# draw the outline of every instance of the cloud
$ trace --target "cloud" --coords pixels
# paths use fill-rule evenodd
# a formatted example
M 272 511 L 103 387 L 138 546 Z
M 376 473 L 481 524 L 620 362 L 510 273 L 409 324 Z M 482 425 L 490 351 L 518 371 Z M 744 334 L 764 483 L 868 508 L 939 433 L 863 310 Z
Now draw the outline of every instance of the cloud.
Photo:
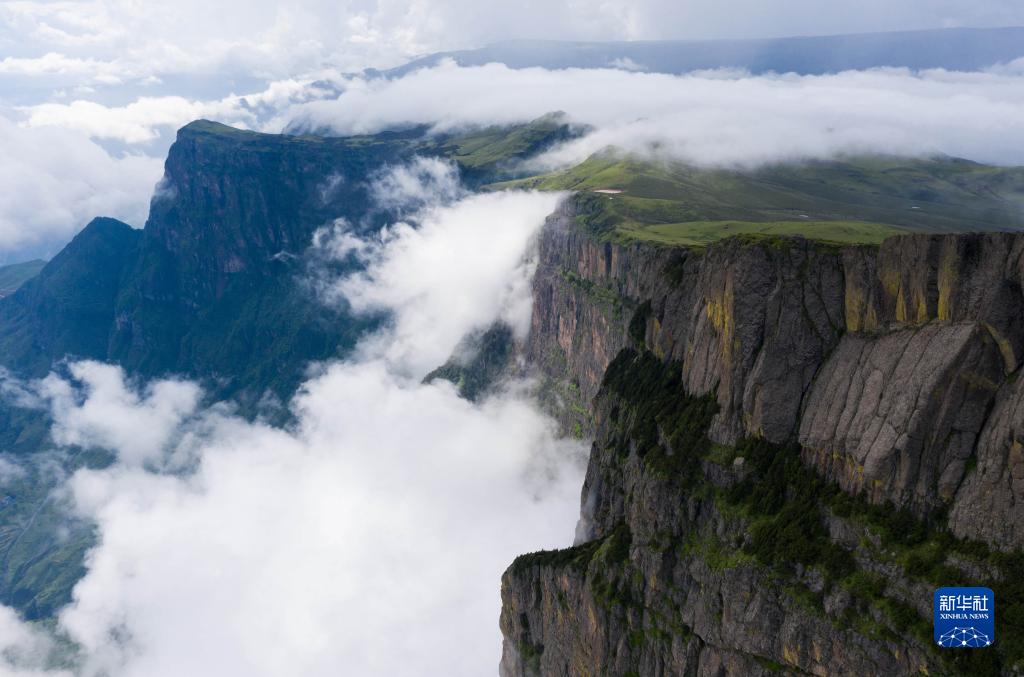
M 388 331 L 366 344 L 363 349 L 378 352 L 413 375 L 421 377 L 447 359 L 463 336 L 475 329 L 485 328 L 497 318 L 508 322 L 521 338 L 527 333 L 530 318 L 529 283 L 534 268 L 529 257 L 523 258 L 545 217 L 552 212 L 562 195 L 555 193 L 502 192 L 469 196 L 451 205 L 426 207 L 417 217 L 418 227 L 400 221 L 382 234 L 381 246 L 361 250 L 367 271 L 340 281 L 332 291 L 346 298 L 358 312 L 393 309 L 396 317 Z
M 700 73 L 682 76 L 630 72 L 618 69 L 512 69 L 499 64 L 465 68 L 449 63 L 392 80 L 351 79 L 338 99 L 297 105 L 293 112 L 302 124 L 331 127 L 339 133 L 366 132 L 413 123 L 430 123 L 443 130 L 465 126 L 524 122 L 556 109 L 567 112 L 573 120 L 595 126 L 594 133 L 551 154 L 549 164 L 576 162 L 609 144 L 633 151 L 657 152 L 700 164 L 753 164 L 790 159 L 828 157 L 839 153 L 880 152 L 903 154 L 944 153 L 989 163 L 1024 164 L 1024 78 L 1014 66 L 991 72 L 960 73 L 937 71 L 915 73 L 902 69 L 854 71 L 822 76 L 775 75 L 755 76 L 733 72 Z
M 117 217 L 139 227 L 144 222 L 150 194 L 162 171 L 161 159 L 132 154 L 113 155 L 80 133 L 55 127 L 28 129 L 21 127 L 0 115 L 0 146 L 5 150 L 0 157 L 0 183 L 4 188 L 0 195 L 0 251 L 64 240 L 76 232 L 95 216 L 104 215 Z
M 465 197 L 409 215 L 420 227 L 399 226 L 375 248 L 371 272 L 355 286 L 381 285 L 371 300 L 394 314 L 393 330 L 363 346 L 359 359 L 331 364 L 303 387 L 291 404 L 296 421 L 285 429 L 239 419 L 222 406 L 196 410 L 199 388 L 178 381 L 132 384 L 116 366 L 73 363 L 70 378 L 51 376 L 35 386 L 39 398 L 51 402 L 57 442 L 100 446 L 116 452 L 119 461 L 107 469 L 79 470 L 65 488 L 81 516 L 97 524 L 98 544 L 87 558 L 88 572 L 74 589 L 74 602 L 61 612 L 58 629 L 80 647 L 81 674 L 156 677 L 189 674 L 250 675 L 476 675 L 494 673 L 500 654 L 500 574 L 519 553 L 569 544 L 578 512 L 584 446 L 557 436 L 555 423 L 537 410 L 521 385 L 476 404 L 460 398 L 451 383 L 422 384 L 418 371 L 431 359 L 444 359 L 468 328 L 489 325 L 510 305 L 529 305 L 529 289 L 514 281 L 529 250 L 529 240 L 557 199 L 554 195 L 524 193 Z M 24 653 L 31 642 L 18 624 L 13 646 Z M 43 662 L 22 661 L 22 668 L 42 668 Z M 12 615 L 0 607 L 0 622 Z
M 123 464 L 138 465 L 157 460 L 174 433 L 198 407 L 201 391 L 193 382 L 164 380 L 153 383 L 141 393 L 127 386 L 121 367 L 90 361 L 71 363 L 69 370 L 72 378 L 84 385 L 80 390 L 68 380 L 52 375 L 41 381 L 38 390 L 40 396 L 47 400 L 53 417 L 52 437 L 56 443 L 65 446 L 97 447 L 116 450 Z
M 83 99 L 65 103 L 46 103 L 21 107 L 20 112 L 26 116 L 24 125 L 31 128 L 53 126 L 80 131 L 92 138 L 114 140 L 129 144 L 149 143 L 193 120 L 207 118 L 245 129 L 259 129 L 278 124 L 273 117 L 293 105 L 321 98 L 335 93 L 328 80 L 307 78 L 273 81 L 261 90 L 245 95 L 232 95 L 213 100 L 190 99 L 180 96 L 144 96 L 124 105 L 110 106 Z
M 21 71 L 67 73 L 129 81 L 170 74 L 256 75 L 274 80 L 329 65 L 345 69 L 393 66 L 422 53 L 471 47 L 508 39 L 633 40 L 727 37 L 757 37 L 966 26 L 1024 25 L 1024 11 L 1015 0 L 946 0 L 940 3 L 922 3 L 917 0 L 868 0 L 821 3 L 814 0 L 794 0 L 784 3 L 759 0 L 692 0 L 682 3 L 665 0 L 636 0 L 629 3 L 588 0 L 494 2 L 482 13 L 471 0 L 442 0 L 428 3 L 411 0 L 303 0 L 286 5 L 264 1 L 222 0 L 215 14 L 205 2 L 182 0 L 171 5 L 151 4 L 142 13 L 131 3 L 107 0 L 71 3 L 24 0 L 0 4 L 0 36 L 9 46 L 12 61 Z
M 55 650 L 55 645 L 51 637 L 44 632 L 20 620 L 12 610 L 0 604 L 0 674 L 14 677 L 72 677 L 69 671 L 48 669 L 51 657 Z
M 876 148 L 915 153 L 941 151 L 985 161 L 1021 163 L 1019 110 L 1020 68 L 970 75 L 889 73 L 859 84 L 848 74 L 826 81 L 710 75 L 687 80 L 629 79 L 638 64 L 625 59 L 609 64 L 621 73 L 528 70 L 513 72 L 490 66 L 477 70 L 434 69 L 393 82 L 348 76 L 369 66 L 387 68 L 427 52 L 466 48 L 513 38 L 596 40 L 732 37 L 969 25 L 1024 24 L 1024 7 L 1012 1 L 922 3 L 909 0 L 830 3 L 827 12 L 809 0 L 779 6 L 757 0 L 670 2 L 655 0 L 627 3 L 589 1 L 497 3 L 481 14 L 469 0 L 424 3 L 405 0 L 310 0 L 288 4 L 226 0 L 211 14 L 208 4 L 192 0 L 138 10 L 133 4 L 110 0 L 39 2 L 0 2 L 0 116 L 0 138 L 7 147 L 69 147 L 72 160 L 92 156 L 64 167 L 40 166 L 42 159 L 15 154 L 0 161 L 0 176 L 16 178 L 0 211 L 0 246 L 11 258 L 47 254 L 93 216 L 104 213 L 142 224 L 148 194 L 175 129 L 200 116 L 259 131 L 279 132 L 294 115 L 331 121 L 339 131 L 365 131 L 406 122 L 430 121 L 445 126 L 523 121 L 552 110 L 567 110 L 580 120 L 599 119 L 602 133 L 571 149 L 570 160 L 606 142 L 635 147 L 665 146 L 675 154 L 703 162 L 747 163 Z M 70 129 L 82 137 L 71 143 L 44 131 L 16 145 L 7 139 L 10 123 L 37 129 Z M 341 105 L 304 106 L 342 90 Z M 24 249 L 44 241 L 45 249 Z M 36 214 L 31 199 L 43 206 Z
M 10 74 L 36 76 L 49 74 L 79 76 L 89 76 L 97 81 L 112 84 L 120 81 L 115 69 L 109 63 L 92 59 L 74 58 L 55 52 L 50 52 L 40 57 L 29 58 L 8 56 L 0 60 L 0 74 Z
M 389 167 L 371 182 L 371 196 L 377 205 L 385 209 L 405 211 L 413 211 L 428 206 L 448 203 L 463 194 L 464 190 L 459 183 L 458 168 L 452 163 L 439 158 L 417 157 L 410 162 L 394 167 Z

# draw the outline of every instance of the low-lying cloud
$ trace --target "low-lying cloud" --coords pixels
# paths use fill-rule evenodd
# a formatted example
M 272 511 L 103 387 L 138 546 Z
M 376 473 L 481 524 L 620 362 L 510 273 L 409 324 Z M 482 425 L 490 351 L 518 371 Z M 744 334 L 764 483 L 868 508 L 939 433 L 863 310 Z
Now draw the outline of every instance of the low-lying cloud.
M 447 359 L 462 337 L 499 319 L 509 324 L 519 338 L 524 338 L 529 328 L 531 306 L 529 285 L 535 265 L 531 256 L 525 255 L 540 223 L 552 212 L 562 195 L 554 193 L 503 192 L 469 196 L 450 205 L 434 205 L 420 210 L 414 224 L 400 222 L 381 233 L 381 246 L 360 249 L 359 255 L 366 265 L 366 272 L 341 280 L 330 291 L 347 299 L 355 310 L 365 312 L 390 309 L 395 311 L 393 323 L 387 330 L 364 343 L 362 352 L 381 355 L 413 377 L 421 377 Z
M 134 466 L 157 460 L 183 422 L 194 413 L 199 403 L 201 392 L 197 385 L 188 381 L 163 380 L 142 388 L 131 388 L 119 367 L 93 362 L 79 362 L 69 365 L 70 377 L 85 386 L 77 389 L 67 380 L 53 374 L 40 382 L 37 392 L 48 404 L 54 420 L 52 435 L 55 443 L 64 446 L 93 447 L 117 450 L 121 463 Z
M 80 673 L 156 677 L 189 674 L 248 675 L 476 675 L 494 673 L 500 655 L 499 584 L 501 573 L 518 553 L 569 544 L 578 512 L 583 446 L 557 436 L 554 424 L 515 386 L 478 404 L 460 398 L 451 383 L 421 383 L 428 356 L 447 357 L 466 331 L 495 322 L 509 305 L 528 305 L 528 288 L 511 281 L 529 255 L 530 241 L 557 198 L 551 194 L 514 193 L 466 197 L 412 214 L 420 229 L 399 225 L 388 236 L 361 246 L 373 254 L 370 271 L 338 288 L 394 314 L 393 328 L 373 337 L 354 360 L 327 365 L 291 402 L 296 421 L 286 429 L 240 419 L 224 406 L 198 408 L 200 389 L 181 380 L 135 384 L 116 367 L 89 362 L 71 364 L 68 376 L 53 375 L 31 386 L 37 402 L 50 402 L 54 442 L 109 448 L 119 460 L 107 469 L 78 470 L 64 488 L 80 516 L 97 524 L 98 544 L 87 558 L 88 572 L 74 590 L 74 602 L 60 613 L 58 632 L 79 646 Z M 0 631 L 10 626 L 12 639 L 0 639 L 0 665 L 17 675 L 43 673 L 49 641 L 0 607 Z M 473 301 L 460 306 L 462 292 Z
M 594 132 L 548 156 L 549 165 L 578 161 L 609 144 L 631 151 L 660 153 L 691 162 L 709 165 L 750 165 L 792 159 L 829 157 L 841 153 L 945 154 L 999 164 L 1024 164 L 1024 72 L 1019 63 L 988 72 L 909 71 L 905 69 L 880 69 L 819 76 L 781 75 L 752 76 L 741 72 L 717 71 L 678 76 L 613 69 L 512 69 L 499 64 L 463 68 L 450 63 L 390 80 L 350 79 L 339 98 L 302 104 L 292 110 L 298 121 L 316 127 L 330 127 L 340 134 L 375 131 L 406 124 L 429 123 L 441 130 L 527 121 L 554 110 L 565 111 L 572 120 L 594 126 Z

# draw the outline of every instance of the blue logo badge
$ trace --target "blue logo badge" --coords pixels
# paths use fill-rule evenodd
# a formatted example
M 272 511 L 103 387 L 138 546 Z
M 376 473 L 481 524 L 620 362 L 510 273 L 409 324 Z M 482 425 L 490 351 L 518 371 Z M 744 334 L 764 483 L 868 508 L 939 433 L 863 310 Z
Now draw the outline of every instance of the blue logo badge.
M 934 620 L 934 641 L 940 646 L 946 648 L 981 648 L 989 646 L 995 641 L 994 627 L 995 599 L 992 589 L 981 587 L 944 587 L 936 590 L 933 598 Z

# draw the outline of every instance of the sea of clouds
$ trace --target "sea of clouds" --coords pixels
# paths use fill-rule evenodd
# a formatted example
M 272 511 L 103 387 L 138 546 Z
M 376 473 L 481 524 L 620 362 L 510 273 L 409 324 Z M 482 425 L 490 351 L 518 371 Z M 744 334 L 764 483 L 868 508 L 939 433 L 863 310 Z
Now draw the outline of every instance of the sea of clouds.
M 351 360 L 331 363 L 303 385 L 291 404 L 296 421 L 285 428 L 241 419 L 225 403 L 208 403 L 198 385 L 183 380 L 134 381 L 115 366 L 93 362 L 71 362 L 67 374 L 5 386 L 24 405 L 46 407 L 52 416 L 54 445 L 107 449 L 116 455 L 115 464 L 100 470 L 79 469 L 54 496 L 97 527 L 97 540 L 71 604 L 60 613 L 54 639 L 0 606 L 0 671 L 16 675 L 60 674 L 46 663 L 68 640 L 78 647 L 77 670 L 86 675 L 338 675 L 492 674 L 500 657 L 499 588 L 501 573 L 519 553 L 571 544 L 586 451 L 582 443 L 558 437 L 555 423 L 535 407 L 526 382 L 512 382 L 477 404 L 460 398 L 450 382 L 422 383 L 425 374 L 449 356 L 464 336 L 502 319 L 523 336 L 529 323 L 529 279 L 533 238 L 561 195 L 524 192 L 470 196 L 450 185 L 440 201 L 420 205 L 410 218 L 357 247 L 367 269 L 355 277 L 319 280 L 327 300 L 344 297 L 358 310 L 391 312 L 392 322 L 365 341 Z M 453 171 L 423 159 L 380 178 L 380 185 L 393 187 L 388 198 L 422 199 L 423 189 L 408 176 L 431 175 L 434 181 L 455 182 Z M 325 251 L 351 252 L 334 241 L 347 236 L 342 225 L 320 235 L 318 243 Z

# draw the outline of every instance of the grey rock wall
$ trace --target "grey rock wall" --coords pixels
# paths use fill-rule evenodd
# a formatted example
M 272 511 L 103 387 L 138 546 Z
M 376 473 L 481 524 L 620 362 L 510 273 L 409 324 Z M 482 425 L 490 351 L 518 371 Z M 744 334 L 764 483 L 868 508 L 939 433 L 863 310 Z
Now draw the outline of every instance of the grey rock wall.
M 938 508 L 952 507 L 952 526 L 959 535 L 973 534 L 1001 548 L 1024 546 L 1024 531 L 1014 525 L 971 531 L 967 525 L 982 506 L 1002 520 L 1012 522 L 1022 497 L 1013 479 L 1020 448 L 1020 395 L 1007 383 L 1019 369 L 1024 351 L 1024 234 L 907 235 L 888 239 L 880 246 L 833 247 L 800 239 L 749 241 L 730 239 L 699 250 L 603 241 L 578 224 L 571 201 L 550 219 L 540 241 L 540 264 L 534 285 L 534 317 L 527 349 L 529 359 L 552 378 L 572 381 L 586 404 L 596 395 L 605 368 L 619 351 L 640 339 L 661 358 L 682 362 L 685 391 L 695 395 L 713 393 L 720 407 L 709 437 L 728 445 L 745 436 L 760 436 L 777 443 L 799 440 L 807 462 L 851 493 L 863 492 L 875 503 L 891 502 L 923 515 Z

